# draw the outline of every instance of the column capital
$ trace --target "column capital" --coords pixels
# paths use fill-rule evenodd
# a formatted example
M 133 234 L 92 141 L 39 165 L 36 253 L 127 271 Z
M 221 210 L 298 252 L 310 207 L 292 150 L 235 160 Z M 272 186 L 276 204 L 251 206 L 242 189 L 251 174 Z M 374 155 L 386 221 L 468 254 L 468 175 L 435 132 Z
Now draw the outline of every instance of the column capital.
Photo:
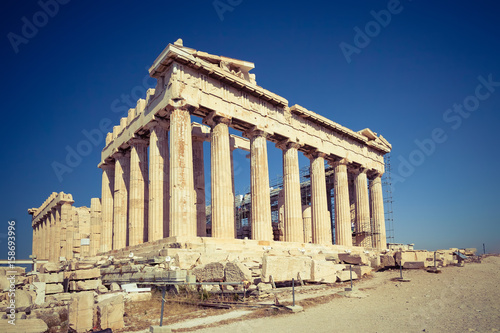
M 330 166 L 334 167 L 334 168 L 338 166 L 343 165 L 347 166 L 350 162 L 347 158 L 340 158 L 333 160 L 329 160 L 328 162 Z
M 383 175 L 384 174 L 379 171 L 375 170 L 368 170 L 367 173 L 368 178 L 371 180 L 373 180 L 377 178 L 381 178 Z
M 108 170 L 115 167 L 114 163 L 114 159 L 111 159 L 104 161 L 99 164 L 98 167 L 99 168 L 103 170 Z
M 115 160 L 117 160 L 121 158 L 126 157 L 130 155 L 130 150 L 127 150 L 117 149 L 112 155 Z
M 164 118 L 157 117 L 155 116 L 153 120 L 146 124 L 144 127 L 150 130 L 155 127 L 160 126 L 158 127 L 162 128 L 166 130 L 169 130 L 170 125 L 170 121 L 168 119 Z
M 147 146 L 149 142 L 150 141 L 144 138 L 138 137 L 134 137 L 129 140 L 130 145 L 133 146 L 137 147 L 142 145 L 143 146 Z
M 314 149 L 304 154 L 304 156 L 311 160 L 318 158 L 324 158 L 328 156 L 328 154 L 326 153 L 324 153 L 316 149 Z
M 263 137 L 267 139 L 267 136 L 270 134 L 259 128 L 256 126 L 252 126 L 252 127 L 242 133 L 243 136 L 249 139 L 256 137 Z
M 291 139 L 286 139 L 276 143 L 276 147 L 283 150 L 293 148 L 298 149 L 303 146 L 303 145 L 298 142 L 290 140 Z
M 348 171 L 356 175 L 364 173 L 366 176 L 369 170 L 361 165 L 355 164 L 351 164 L 349 165 L 348 166 Z
M 204 119 L 203 117 L 203 124 L 207 125 L 213 128 L 216 124 L 223 123 L 229 126 L 230 125 L 232 120 L 229 116 L 221 115 L 217 115 L 215 111 L 211 111 Z

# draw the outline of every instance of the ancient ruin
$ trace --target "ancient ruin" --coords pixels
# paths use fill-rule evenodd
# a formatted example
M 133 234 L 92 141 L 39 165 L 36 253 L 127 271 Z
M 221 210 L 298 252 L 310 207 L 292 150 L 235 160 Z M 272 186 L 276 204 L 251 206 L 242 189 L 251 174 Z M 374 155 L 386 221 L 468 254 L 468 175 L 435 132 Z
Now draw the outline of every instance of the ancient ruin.
M 156 88 L 150 90 L 107 136 L 99 165 L 102 170 L 102 198 L 92 200 L 90 212 L 90 230 L 82 232 L 88 234 L 88 252 L 75 251 L 81 256 L 107 252 L 162 239 L 182 239 L 187 241 L 207 236 L 203 143 L 209 140 L 211 148 L 211 238 L 228 240 L 236 238 L 234 178 L 231 155 L 236 148 L 250 151 L 251 187 L 250 239 L 269 242 L 276 241 L 364 247 L 381 250 L 386 249 L 386 238 L 381 177 L 384 172 L 383 157 L 392 147 L 385 139 L 368 128 L 355 132 L 298 105 L 288 106 L 287 100 L 257 85 L 255 75 L 248 72 L 255 67 L 251 62 L 213 55 L 186 47 L 179 41 L 165 49 L 149 69 L 150 76 L 158 80 Z M 29 211 L 33 216 L 33 252 L 39 258 L 54 261 L 63 256 L 70 260 L 74 254 L 71 245 L 78 247 L 87 239 L 70 231 L 79 225 L 70 217 L 72 197 L 61 193 L 50 197 L 41 207 Z M 272 142 L 283 151 L 282 238 L 274 236 L 271 217 L 267 140 Z M 301 206 L 298 155 L 300 151 L 310 159 L 310 211 Z M 328 191 L 325 161 L 330 167 L 329 177 L 333 180 Z M 191 122 L 191 116 L 201 117 L 206 126 Z M 228 134 L 230 127 L 242 132 L 243 137 Z M 348 177 L 353 177 L 353 186 L 349 187 Z M 330 213 L 334 215 L 333 235 Z M 356 214 L 351 214 L 351 201 Z

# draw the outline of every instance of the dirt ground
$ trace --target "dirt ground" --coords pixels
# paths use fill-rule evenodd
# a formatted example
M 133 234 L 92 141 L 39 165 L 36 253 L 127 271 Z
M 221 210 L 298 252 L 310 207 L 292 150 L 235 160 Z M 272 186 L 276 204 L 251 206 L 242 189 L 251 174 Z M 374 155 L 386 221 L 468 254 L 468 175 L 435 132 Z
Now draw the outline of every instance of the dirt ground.
M 481 264 L 471 263 L 461 267 L 445 267 L 439 275 L 420 270 L 404 270 L 404 277 L 410 279 L 410 282 L 393 281 L 394 277 L 399 277 L 399 271 L 376 272 L 373 278 L 360 281 L 357 285 L 361 298 L 349 297 L 331 297 L 326 303 L 316 304 L 312 301 L 299 298 L 298 304 L 304 305 L 305 311 L 295 314 L 271 315 L 253 319 L 241 319 L 228 324 L 196 330 L 204 333 L 227 332 L 270 332 L 274 333 L 287 332 L 459 332 L 500 332 L 500 257 L 492 256 L 483 259 Z M 325 290 L 315 290 L 316 296 L 333 292 Z

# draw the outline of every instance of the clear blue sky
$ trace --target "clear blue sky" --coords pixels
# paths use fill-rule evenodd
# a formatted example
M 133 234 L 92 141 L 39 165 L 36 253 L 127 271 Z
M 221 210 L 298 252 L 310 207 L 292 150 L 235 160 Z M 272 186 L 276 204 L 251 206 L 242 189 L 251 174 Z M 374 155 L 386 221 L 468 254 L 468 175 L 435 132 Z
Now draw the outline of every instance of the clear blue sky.
M 141 94 L 145 86 L 154 86 L 153 80 L 143 82 L 149 66 L 166 45 L 182 37 L 186 47 L 254 62 L 257 84 L 290 100 L 288 105 L 299 104 L 354 130 L 369 127 L 392 142 L 393 176 L 400 180 L 394 185 L 395 241 L 416 244 L 417 248 L 481 247 L 485 242 L 488 251 L 500 252 L 500 193 L 498 127 L 500 116 L 500 5 L 494 1 L 400 1 L 345 1 L 271 2 L 243 0 L 197 1 L 60 1 L 59 8 L 45 6 L 50 15 L 41 13 L 42 7 L 37 1 L 1 1 L 1 77 L 2 115 L 1 128 L 0 259 L 7 256 L 6 244 L 7 220 L 17 219 L 17 251 L 19 259 L 27 257 L 31 251 L 31 221 L 26 209 L 39 206 L 52 191 L 72 193 L 78 206 L 90 206 L 90 197 L 100 197 L 101 173 L 97 167 L 103 142 L 91 146 L 87 155 L 59 181 L 52 167 L 54 161 L 64 164 L 68 147 L 75 150 L 86 138 L 84 132 L 99 128 L 100 120 L 109 119 L 117 125 L 122 114 L 113 111 L 117 106 L 129 108 L 120 96 Z M 243 154 L 236 154 L 238 173 L 236 190 L 242 192 L 249 186 L 249 165 Z M 281 173 L 281 152 L 270 145 L 271 178 Z M 309 163 L 305 158 L 300 158 L 301 168 Z

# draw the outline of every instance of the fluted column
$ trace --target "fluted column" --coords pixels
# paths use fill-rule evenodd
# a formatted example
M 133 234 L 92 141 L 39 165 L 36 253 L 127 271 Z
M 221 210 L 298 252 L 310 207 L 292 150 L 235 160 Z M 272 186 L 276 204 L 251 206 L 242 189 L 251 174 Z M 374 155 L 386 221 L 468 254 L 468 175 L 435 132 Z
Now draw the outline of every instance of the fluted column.
M 211 133 L 211 197 L 212 219 L 212 237 L 219 238 L 234 238 L 234 197 L 232 196 L 231 169 L 231 162 L 229 142 L 229 127 L 230 119 L 217 117 L 210 122 L 212 128 Z
M 387 248 L 386 233 L 384 210 L 383 194 L 381 178 L 383 176 L 380 174 L 374 174 L 370 179 L 370 203 L 372 214 L 372 226 L 373 238 L 372 236 L 373 247 L 382 250 Z
M 101 209 L 101 235 L 100 252 L 104 253 L 112 250 L 113 239 L 114 197 L 115 166 L 115 161 L 100 165 L 101 170 L 102 168 Z
M 60 208 L 61 210 L 61 256 L 65 256 L 67 260 L 71 258 L 68 258 L 68 248 L 72 244 L 68 244 L 68 233 L 69 223 L 71 222 L 71 218 L 72 202 L 63 202 Z
M 38 224 L 33 226 L 33 233 L 32 250 L 32 254 L 38 258 L 39 258 L 39 252 L 38 247 L 39 243 L 38 238 L 39 235 L 38 230 L 39 232 Z
M 130 168 L 130 182 L 129 205 L 129 217 L 128 221 L 129 235 L 129 246 L 132 246 L 144 243 L 147 239 L 148 232 L 147 231 L 148 226 L 147 222 L 148 216 L 148 168 L 147 141 L 142 139 L 134 138 L 129 142 L 131 143 Z
M 54 261 L 59 263 L 59 259 L 61 255 L 61 216 L 60 205 L 58 205 L 53 209 L 54 219 L 54 245 L 53 243 L 54 249 Z
M 348 185 L 347 164 L 346 160 L 342 160 L 334 163 L 334 199 L 335 221 L 335 232 L 336 244 L 339 245 L 352 246 L 352 237 L 350 213 L 349 194 Z
M 169 126 L 168 122 L 158 120 L 148 124 L 150 131 L 150 154 L 149 177 L 149 194 L 148 241 L 155 241 L 169 236 L 169 201 L 170 197 L 169 188 L 169 153 L 168 130 Z
M 331 237 L 332 232 L 329 217 L 327 201 L 326 179 L 325 174 L 325 159 L 324 161 L 325 154 L 317 152 L 310 155 L 311 192 L 312 225 L 312 242 L 316 244 L 332 244 Z
M 76 220 L 74 217 L 75 215 L 73 211 L 73 208 L 70 208 L 68 212 L 69 218 L 67 221 L 66 230 L 66 259 L 68 260 L 73 258 L 74 256 L 74 251 L 73 253 L 74 245 L 74 232 Z
M 55 217 L 54 210 L 50 210 L 49 215 L 49 226 L 50 224 L 49 231 L 49 257 L 49 261 L 54 262 L 55 262 L 55 228 Z
M 115 167 L 115 183 L 113 229 L 113 249 L 121 249 L 127 246 L 127 229 L 128 207 L 129 180 L 130 178 L 130 152 L 119 152 L 114 155 L 116 160 Z
M 90 241 L 89 256 L 95 256 L 98 252 L 100 247 L 101 239 L 102 222 L 101 213 L 102 209 L 101 200 L 98 198 L 91 198 L 90 217 L 90 231 L 91 229 L 90 237 Z
M 49 245 L 50 241 L 49 236 L 49 232 L 48 232 L 50 225 L 49 221 L 48 216 L 44 216 L 42 219 L 43 231 L 43 242 L 42 246 L 43 254 L 43 259 L 48 260 L 49 258 Z
M 250 140 L 250 156 L 251 190 L 251 213 L 250 217 L 251 223 L 251 238 L 255 240 L 262 240 L 269 241 L 273 240 L 271 212 L 268 163 L 267 144 L 267 133 L 260 130 L 254 130 L 244 133 Z
M 180 108 L 176 108 L 171 112 L 170 119 L 171 137 L 170 144 L 170 213 L 169 226 L 170 236 L 179 236 L 196 237 L 197 231 L 195 196 L 193 173 L 192 136 L 190 114 L 187 109 Z
M 372 247 L 371 236 L 370 216 L 369 203 L 368 189 L 366 169 L 365 168 L 361 168 L 355 171 L 355 179 L 354 183 L 355 193 L 356 221 L 356 245 L 364 247 Z
M 206 209 L 205 186 L 204 163 L 204 158 L 203 145 L 204 141 L 202 138 L 195 136 L 192 137 L 193 143 L 193 152 L 194 184 L 196 195 L 196 209 L 197 231 L 197 236 L 202 237 L 206 237 Z
M 300 188 L 300 180 L 298 156 L 298 151 L 299 145 L 296 143 L 287 143 L 282 147 L 283 151 L 283 187 L 285 204 L 284 205 L 285 214 L 284 233 L 284 240 L 290 242 L 303 242 L 304 237 L 303 232 L 302 206 Z

